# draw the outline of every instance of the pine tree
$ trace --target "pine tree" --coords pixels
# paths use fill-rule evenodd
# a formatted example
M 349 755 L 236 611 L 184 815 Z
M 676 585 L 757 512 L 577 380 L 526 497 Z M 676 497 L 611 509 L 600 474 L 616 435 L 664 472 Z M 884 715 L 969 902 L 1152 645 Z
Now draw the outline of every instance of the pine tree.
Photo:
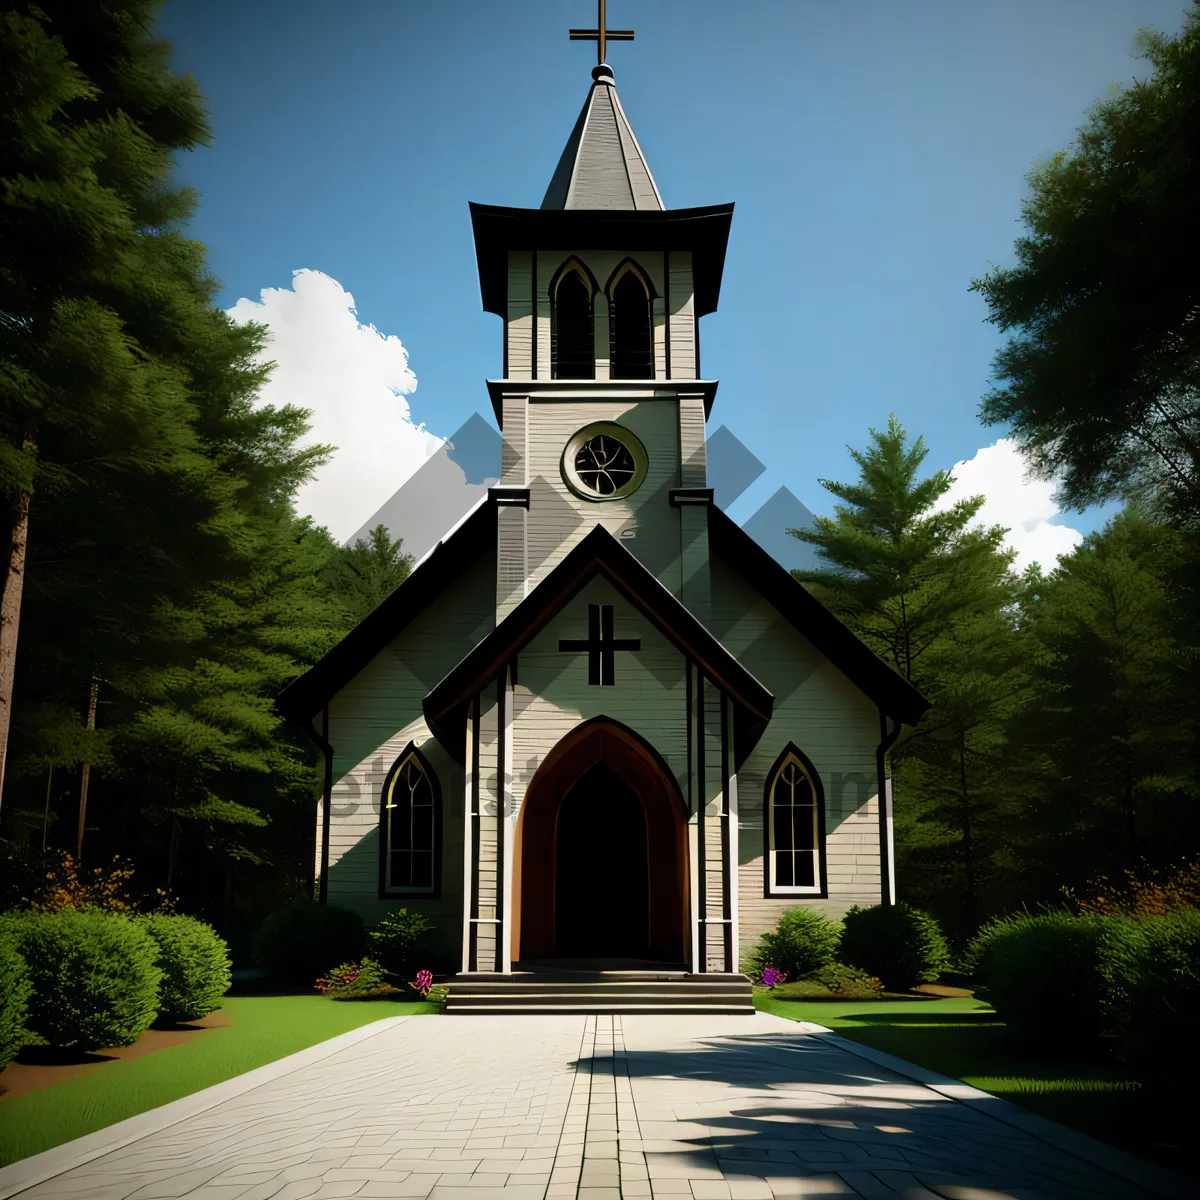
M 379 524 L 370 533 L 368 540 L 356 539 L 354 543 L 340 549 L 330 564 L 329 581 L 332 593 L 345 609 L 348 628 L 358 623 L 387 598 L 409 576 L 414 558 L 402 552 L 403 539 L 392 539 L 385 525 Z
M 1003 847 L 1004 778 L 1008 754 L 1004 720 L 1026 689 L 1012 609 L 1018 585 L 1010 570 L 1014 552 L 1001 548 L 1007 530 L 971 528 L 985 498 L 978 496 L 939 510 L 936 505 L 954 481 L 947 470 L 918 478 L 928 452 L 920 436 L 910 445 L 905 431 L 893 414 L 885 431 L 871 430 L 868 450 L 849 450 L 861 473 L 855 483 L 819 482 L 841 501 L 831 517 L 818 517 L 813 529 L 789 531 L 815 548 L 829 567 L 792 573 L 886 661 L 921 690 L 933 704 L 916 729 L 907 731 L 891 753 L 895 774 L 900 893 L 935 910 L 960 932 L 969 932 L 979 918 L 981 892 Z
M 1038 848 L 1030 857 L 1030 892 L 1051 895 L 1062 883 L 1075 883 L 1137 865 L 1144 858 L 1159 866 L 1200 850 L 1200 822 L 1193 817 L 1200 794 L 1196 755 L 1196 641 L 1189 595 L 1179 587 L 1196 551 L 1188 537 L 1150 520 L 1135 508 L 1116 517 L 1102 532 L 1091 535 L 1023 600 L 1021 619 L 1032 640 L 1036 697 L 1012 717 L 1011 736 L 1023 745 L 1028 761 L 1028 823 L 1038 831 Z

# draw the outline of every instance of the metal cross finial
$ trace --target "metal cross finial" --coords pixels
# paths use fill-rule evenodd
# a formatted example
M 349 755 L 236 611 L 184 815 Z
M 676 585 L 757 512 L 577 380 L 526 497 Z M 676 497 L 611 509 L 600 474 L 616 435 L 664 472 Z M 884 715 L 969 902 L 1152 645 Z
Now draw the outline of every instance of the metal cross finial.
M 620 40 L 633 41 L 635 35 L 633 30 L 606 30 L 606 0 L 598 0 L 598 21 L 596 29 L 569 29 L 570 40 L 595 40 L 598 44 L 598 64 L 606 63 L 607 42 L 611 40 Z

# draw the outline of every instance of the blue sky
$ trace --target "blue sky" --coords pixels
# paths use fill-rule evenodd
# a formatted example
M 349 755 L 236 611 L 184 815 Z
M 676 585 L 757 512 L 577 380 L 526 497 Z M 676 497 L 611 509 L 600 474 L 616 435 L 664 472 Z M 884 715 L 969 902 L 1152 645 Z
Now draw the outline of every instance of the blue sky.
M 760 0 L 609 0 L 609 25 L 637 28 L 637 41 L 609 47 L 619 92 L 668 207 L 737 202 L 719 312 L 702 321 L 702 374 L 722 380 L 711 423 L 727 425 L 769 468 L 731 512 L 743 520 L 783 484 L 817 513 L 831 506 L 817 479 L 853 476 L 845 444 L 860 446 L 892 410 L 930 445 L 929 467 L 950 467 L 1004 436 L 976 417 L 999 340 L 969 279 L 1012 259 L 1026 172 L 1066 144 L 1107 87 L 1146 70 L 1133 56 L 1136 29 L 1148 23 L 1173 34 L 1182 26 L 1183 0 L 831 0 L 801 3 Z M 473 0 L 363 0 L 352 6 L 325 0 L 169 0 L 162 12 L 162 32 L 175 43 L 175 68 L 194 72 L 209 105 L 215 144 L 183 159 L 179 177 L 203 195 L 192 233 L 209 246 L 224 305 L 255 316 L 263 289 L 292 289 L 294 270 L 321 272 L 325 291 L 295 341 L 319 345 L 321 315 L 355 302 L 359 328 L 335 341 L 348 356 L 364 351 L 402 394 L 380 418 L 381 431 L 405 419 L 443 438 L 477 411 L 489 414 L 483 379 L 501 374 L 500 320 L 481 311 L 467 202 L 537 207 L 589 85 L 595 45 L 567 41 L 567 28 L 595 24 L 595 0 L 528 0 L 510 5 Z M 328 409 L 320 433 L 338 425 L 337 387 L 298 366 L 288 385 L 302 402 Z M 999 455 L 968 480 L 996 497 L 996 518 L 1023 520 Z M 396 442 L 395 469 L 403 477 L 437 442 L 412 430 Z M 339 442 L 371 436 L 369 404 Z M 1087 532 L 1102 514 L 1051 517 Z M 1039 493 L 1036 521 L 1054 512 Z

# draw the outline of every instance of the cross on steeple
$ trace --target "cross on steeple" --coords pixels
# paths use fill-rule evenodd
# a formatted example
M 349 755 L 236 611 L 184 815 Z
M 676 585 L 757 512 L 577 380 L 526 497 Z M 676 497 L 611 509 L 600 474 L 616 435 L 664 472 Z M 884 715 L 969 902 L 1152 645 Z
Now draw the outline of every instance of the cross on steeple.
M 569 29 L 570 40 L 592 40 L 598 42 L 598 64 L 606 63 L 607 41 L 612 40 L 634 41 L 635 34 L 633 30 L 606 30 L 606 0 L 598 0 L 598 21 L 596 29 Z
M 564 639 L 559 642 L 560 652 L 572 652 L 587 651 L 589 660 L 589 685 L 611 685 L 615 683 L 614 672 L 615 650 L 640 651 L 640 639 L 616 639 L 614 635 L 613 605 L 589 604 L 589 635 L 587 639 Z

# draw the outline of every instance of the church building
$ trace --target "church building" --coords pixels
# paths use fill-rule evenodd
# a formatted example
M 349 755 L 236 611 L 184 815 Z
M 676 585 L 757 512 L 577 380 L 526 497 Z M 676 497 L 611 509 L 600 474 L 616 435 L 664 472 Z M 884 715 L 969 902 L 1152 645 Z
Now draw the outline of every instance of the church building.
M 470 205 L 483 306 L 503 321 L 503 375 L 486 383 L 503 442 L 501 482 L 423 558 L 395 592 L 279 698 L 280 710 L 301 724 L 324 753 L 324 787 L 315 829 L 319 900 L 358 911 L 370 925 L 394 907 L 418 910 L 435 924 L 440 969 L 504 975 L 557 962 L 661 966 L 691 975 L 739 972 L 740 955 L 792 905 L 812 905 L 839 917 L 849 906 L 887 903 L 894 896 L 890 797 L 883 761 L 902 723 L 914 723 L 928 705 L 714 504 L 705 466 L 706 427 L 719 386 L 701 373 L 700 320 L 717 308 L 733 204 L 667 209 L 618 96 L 600 29 L 571 32 L 600 42 L 591 87 L 539 209 Z

